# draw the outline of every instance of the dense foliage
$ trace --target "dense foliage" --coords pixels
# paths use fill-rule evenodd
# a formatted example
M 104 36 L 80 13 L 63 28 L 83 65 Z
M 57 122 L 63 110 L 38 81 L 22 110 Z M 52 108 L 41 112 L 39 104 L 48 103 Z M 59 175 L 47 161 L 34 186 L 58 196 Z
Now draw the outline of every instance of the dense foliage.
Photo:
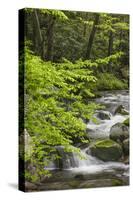
M 25 49 L 25 55 L 20 54 L 20 73 L 25 68 L 25 128 L 32 139 L 32 148 L 30 154 L 25 154 L 26 161 L 36 168 L 34 172 L 30 169 L 26 168 L 26 177 L 34 181 L 43 175 L 42 174 L 49 176 L 49 171 L 43 168 L 48 165 L 50 161 L 60 159 L 55 146 L 63 145 L 66 152 L 77 152 L 80 156 L 80 149 L 76 147 L 76 143 L 88 143 L 89 139 L 86 136 L 86 126 L 85 122 L 91 119 L 95 121 L 93 114 L 100 106 L 93 103 L 93 98 L 98 90 L 103 90 L 123 89 L 127 88 L 128 78 L 128 34 L 129 30 L 128 23 L 128 15 L 98 14 L 94 13 L 62 11 L 38 9 L 26 9 L 25 15 L 26 17 L 25 30 L 25 41 L 30 41 Z M 25 64 L 23 67 L 23 56 L 25 56 Z
M 26 159 L 30 159 L 32 163 L 39 165 L 39 161 L 42 166 L 48 165 L 48 160 L 54 160 L 58 159 L 58 155 L 56 153 L 56 146 L 61 145 L 65 147 L 65 151 L 70 152 L 80 152 L 80 149 L 74 147 L 75 143 L 82 142 L 84 143 L 89 142 L 86 136 L 86 126 L 83 120 L 90 120 L 88 119 L 96 120 L 93 117 L 94 111 L 100 107 L 93 103 L 85 104 L 89 97 L 93 97 L 95 95 L 89 90 L 89 85 L 97 80 L 94 75 L 93 77 L 92 71 L 88 69 L 83 65 L 79 64 L 80 63 L 73 64 L 69 62 L 59 63 L 44 62 L 38 57 L 34 55 L 27 49 L 25 53 L 26 59 L 26 64 L 25 73 L 26 77 L 25 81 L 25 127 L 28 132 L 32 137 L 33 142 L 34 146 L 33 151 L 33 156 L 26 157 Z

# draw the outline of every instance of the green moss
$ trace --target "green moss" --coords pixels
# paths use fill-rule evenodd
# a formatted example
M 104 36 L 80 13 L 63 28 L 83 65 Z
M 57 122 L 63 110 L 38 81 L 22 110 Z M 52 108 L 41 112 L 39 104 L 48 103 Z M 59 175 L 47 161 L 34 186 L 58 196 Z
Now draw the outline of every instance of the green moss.
M 112 186 L 119 186 L 123 185 L 123 184 L 122 180 L 114 179 L 112 181 Z
M 76 181 L 71 181 L 69 184 L 70 187 L 73 188 L 77 188 L 80 184 L 80 182 Z
M 124 120 L 123 124 L 127 126 L 129 126 L 130 121 L 128 117 L 126 120 Z
M 112 140 L 108 139 L 106 140 L 101 140 L 96 142 L 95 145 L 97 147 L 110 147 L 116 144 L 117 143 Z
M 91 152 L 92 155 L 99 158 L 100 159 L 104 161 L 117 161 L 121 158 L 122 154 L 122 147 L 117 143 L 111 140 L 107 139 L 103 140 L 100 140 L 95 142 L 90 146 Z

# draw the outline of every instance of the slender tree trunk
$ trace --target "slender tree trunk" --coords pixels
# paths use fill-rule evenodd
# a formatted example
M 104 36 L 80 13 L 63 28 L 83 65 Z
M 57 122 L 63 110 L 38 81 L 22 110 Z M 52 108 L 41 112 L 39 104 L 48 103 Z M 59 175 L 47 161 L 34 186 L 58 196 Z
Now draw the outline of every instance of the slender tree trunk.
M 111 56 L 113 49 L 113 33 L 111 30 L 109 33 L 109 37 L 108 50 L 108 56 Z M 106 71 L 108 71 L 112 73 L 113 69 L 112 68 L 112 64 L 109 62 L 107 66 Z
M 120 33 L 120 37 L 119 42 L 120 40 L 119 47 L 119 51 L 123 50 L 122 49 L 122 43 L 121 43 L 123 35 L 123 31 L 121 29 Z
M 51 60 L 52 62 L 53 58 L 53 42 L 54 28 L 55 19 L 52 17 L 50 17 L 49 20 L 48 24 L 47 33 L 46 32 L 47 36 L 47 49 L 46 56 L 46 60 Z
M 109 40 L 108 51 L 108 55 L 109 57 L 112 53 L 113 47 L 113 32 L 111 30 L 109 34 Z
M 35 20 L 35 22 L 37 30 L 38 35 L 38 39 L 41 44 L 42 41 L 42 36 L 40 26 L 39 18 L 38 17 L 37 10 L 34 10 Z
M 93 26 L 89 37 L 87 49 L 85 58 L 88 59 L 90 59 L 92 47 L 95 35 L 97 27 L 96 29 L 97 24 L 98 26 L 99 20 L 99 16 L 100 18 L 99 14 L 96 13 L 94 17 L 95 17 L 94 20 Z
M 45 56 L 44 55 L 44 48 L 45 46 L 41 31 L 40 26 L 40 24 L 38 14 L 36 9 L 34 9 L 33 14 L 33 20 L 34 18 L 33 22 L 34 20 L 33 29 L 33 36 L 35 52 L 39 55 L 41 55 L 41 57 L 44 61 Z
M 86 28 L 87 30 L 86 24 L 84 24 L 83 33 L 84 38 L 86 35 Z
M 83 26 L 83 37 L 87 36 L 86 35 L 87 29 L 87 25 L 86 22 Z M 86 11 L 85 15 L 85 19 L 87 22 L 88 17 L 88 13 Z

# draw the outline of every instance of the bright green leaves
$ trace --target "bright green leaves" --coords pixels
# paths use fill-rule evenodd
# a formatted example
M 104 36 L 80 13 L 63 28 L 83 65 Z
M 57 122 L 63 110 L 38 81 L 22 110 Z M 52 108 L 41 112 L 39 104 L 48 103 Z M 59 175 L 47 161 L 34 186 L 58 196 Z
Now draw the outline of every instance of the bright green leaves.
M 96 79 L 93 75 L 91 70 L 88 68 L 89 64 L 86 60 L 84 64 L 82 61 L 78 61 L 74 64 L 66 60 L 64 63 L 59 63 L 43 62 L 39 57 L 35 56 L 30 52 L 26 48 L 25 77 L 25 127 L 32 138 L 34 146 L 33 151 L 33 155 L 31 159 L 29 158 L 36 169 L 37 176 L 40 176 L 40 172 L 48 175 L 47 169 L 45 173 L 43 171 L 45 166 L 47 166 L 49 162 L 54 160 L 59 159 L 56 150 L 55 146 L 64 146 L 66 152 L 75 152 L 79 153 L 81 151 L 79 149 L 73 146 L 76 143 L 81 141 L 85 143 L 89 141 L 85 137 L 86 126 L 83 120 L 86 119 L 88 120 L 93 118 L 93 114 L 96 108 L 99 108 L 94 104 L 89 104 L 84 101 L 88 101 L 88 98 L 94 96 L 89 87 L 91 83 L 96 81 Z M 33 175 L 32 177 L 34 180 L 35 178 Z
M 57 10 L 42 9 L 37 9 L 36 10 L 40 11 L 41 14 L 52 16 L 56 18 L 56 19 L 60 19 L 58 20 L 64 21 L 68 20 L 68 18 L 63 11 Z M 28 13 L 30 13 L 34 11 L 36 9 L 31 8 L 25 8 L 25 11 Z
M 129 29 L 129 24 L 124 22 L 118 22 L 114 24 L 114 28 L 119 30 L 128 31 Z
M 118 61 L 124 54 L 124 53 L 120 51 L 121 52 L 118 52 L 112 55 L 101 59 L 97 59 L 96 62 L 98 65 L 98 66 L 102 65 L 105 66 L 109 64 L 111 61 L 114 65 L 115 62 L 119 62 Z
M 68 19 L 68 18 L 63 11 L 55 10 L 41 9 L 41 13 L 50 15 L 54 17 L 63 21 L 69 20 Z

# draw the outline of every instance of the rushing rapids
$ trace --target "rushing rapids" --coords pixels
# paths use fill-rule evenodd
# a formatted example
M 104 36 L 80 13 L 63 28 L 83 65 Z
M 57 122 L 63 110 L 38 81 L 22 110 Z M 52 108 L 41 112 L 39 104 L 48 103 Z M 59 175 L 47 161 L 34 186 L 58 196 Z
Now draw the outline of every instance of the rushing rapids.
M 61 158 L 60 162 L 52 162 L 48 164 L 50 165 L 44 168 L 50 170 L 53 175 L 50 181 L 56 182 L 56 185 L 51 186 L 48 182 L 46 185 L 43 181 L 40 186 L 40 190 L 60 188 L 60 189 L 71 188 L 71 181 L 76 181 L 75 186 L 76 189 L 78 183 L 78 188 L 83 187 L 91 187 L 110 186 L 114 185 L 118 183 L 118 185 L 129 185 L 129 164 L 125 164 L 119 161 L 110 161 L 106 162 L 95 157 L 91 153 L 90 147 L 81 148 L 81 153 L 83 157 L 82 159 L 75 153 L 68 153 L 64 152 L 64 146 L 57 146 L 58 153 Z M 104 139 L 105 138 L 109 138 L 110 130 L 113 125 L 119 122 L 121 123 L 130 116 L 128 115 L 123 115 L 119 113 L 115 113 L 116 108 L 122 104 L 128 111 L 129 109 L 129 96 L 128 91 L 117 91 L 113 92 L 103 92 L 101 97 L 95 99 L 95 102 L 102 104 L 106 107 L 103 110 L 97 111 L 95 115 L 98 121 L 97 125 L 91 121 L 87 125 L 87 129 L 89 136 L 94 141 L 100 138 Z M 101 112 L 105 115 L 99 115 L 99 112 Z

